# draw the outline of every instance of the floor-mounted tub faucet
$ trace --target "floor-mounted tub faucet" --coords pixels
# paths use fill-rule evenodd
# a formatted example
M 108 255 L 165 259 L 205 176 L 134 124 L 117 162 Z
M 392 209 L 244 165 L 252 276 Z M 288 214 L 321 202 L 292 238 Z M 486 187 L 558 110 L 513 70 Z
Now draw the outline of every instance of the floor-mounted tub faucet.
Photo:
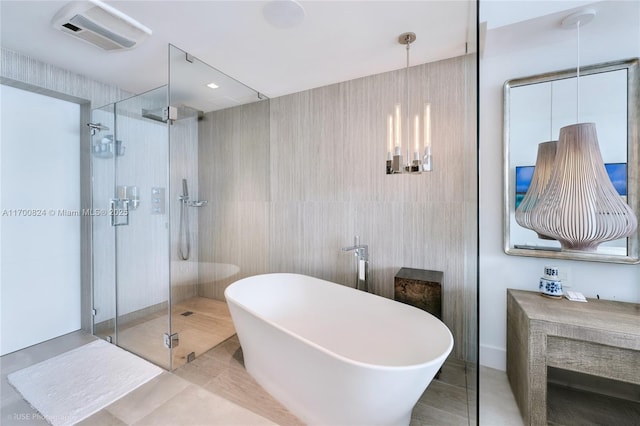
M 355 235 L 354 240 L 354 245 L 349 247 L 343 247 L 342 250 L 345 251 L 353 251 L 356 258 L 357 264 L 357 282 L 356 287 L 357 289 L 369 292 L 368 279 L 368 245 L 361 245 L 359 242 L 359 237 Z

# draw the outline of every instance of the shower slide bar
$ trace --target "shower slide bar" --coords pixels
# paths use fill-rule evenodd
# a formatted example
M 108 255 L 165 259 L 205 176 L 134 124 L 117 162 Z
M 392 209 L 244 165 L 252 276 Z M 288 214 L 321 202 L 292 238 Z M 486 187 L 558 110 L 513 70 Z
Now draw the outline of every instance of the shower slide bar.
M 188 189 L 187 180 L 182 178 L 183 194 L 178 198 L 181 204 L 180 213 L 180 220 L 178 240 L 179 249 L 178 247 L 180 259 L 185 261 L 189 259 L 191 246 L 188 213 L 186 210 L 187 207 L 204 207 L 209 201 L 197 200 L 190 200 Z

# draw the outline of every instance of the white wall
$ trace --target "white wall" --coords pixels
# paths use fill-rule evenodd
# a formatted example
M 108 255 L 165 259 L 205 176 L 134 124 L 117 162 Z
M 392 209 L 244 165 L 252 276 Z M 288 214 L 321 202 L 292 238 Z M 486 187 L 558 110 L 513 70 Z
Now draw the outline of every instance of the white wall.
M 3 85 L 0 92 L 2 104 L 1 162 L 2 166 L 2 215 L 1 220 L 2 270 L 0 282 L 1 301 L 1 355 L 80 329 L 81 324 L 80 297 L 80 217 L 59 215 L 58 209 L 80 211 L 80 105 Z M 17 209 L 24 209 L 30 214 L 13 213 Z
M 81 75 L 42 62 L 19 53 L 0 47 L 0 78 L 5 79 L 15 87 L 26 87 L 36 91 L 52 92 L 63 98 L 68 97 L 72 101 L 81 103 L 88 102 L 87 109 L 94 108 L 112 103 L 118 100 L 130 97 L 132 94 L 115 87 L 98 82 Z M 81 220 L 81 288 L 82 329 L 90 332 L 93 319 L 91 313 L 92 297 L 91 240 L 91 216 L 83 216 Z M 82 208 L 91 208 L 91 188 L 90 152 L 86 144 L 87 149 L 80 151 L 81 159 L 80 170 L 81 176 L 80 187 Z M 90 137 L 88 126 L 83 128 L 80 135 L 84 142 L 88 143 Z M 81 108 L 81 115 L 85 108 L 84 104 Z M 80 119 L 91 120 L 88 116 Z
M 575 33 L 558 27 L 559 22 L 574 10 L 558 11 L 563 3 L 569 8 L 576 6 L 575 2 L 549 2 L 550 11 L 555 14 L 498 27 L 490 25 L 492 21 L 511 22 L 503 16 L 518 13 L 542 2 L 489 2 L 481 3 L 481 21 L 487 21 L 490 29 L 487 33 L 481 64 L 480 99 L 480 347 L 480 364 L 505 370 L 506 356 L 506 288 L 535 290 L 543 267 L 550 260 L 505 255 L 503 247 L 502 119 L 503 85 L 506 80 L 576 67 Z M 618 2 L 608 1 L 592 4 L 598 13 L 596 19 L 581 30 L 581 65 L 587 65 L 640 56 L 640 2 Z M 553 261 L 567 276 L 566 284 L 590 297 L 598 295 L 603 299 L 640 303 L 640 265 L 627 265 L 572 261 Z

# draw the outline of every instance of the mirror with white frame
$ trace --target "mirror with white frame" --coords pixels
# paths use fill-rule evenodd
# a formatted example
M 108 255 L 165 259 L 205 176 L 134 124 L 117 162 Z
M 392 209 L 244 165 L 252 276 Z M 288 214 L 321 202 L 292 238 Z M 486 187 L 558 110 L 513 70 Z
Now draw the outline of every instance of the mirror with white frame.
M 531 179 L 536 161 L 538 144 L 553 140 L 557 141 L 560 128 L 576 123 L 578 101 L 580 122 L 594 122 L 596 126 L 600 150 L 607 170 L 615 188 L 635 213 L 636 217 L 640 218 L 640 152 L 639 116 L 640 106 L 638 59 L 633 59 L 584 67 L 579 76 L 579 98 L 577 94 L 576 73 L 575 69 L 516 79 L 507 81 L 504 86 L 504 247 L 506 254 L 536 257 L 583 260 L 619 263 L 640 263 L 639 234 L 638 230 L 630 237 L 600 244 L 595 252 L 562 251 L 558 241 L 539 238 L 535 231 L 520 226 L 515 219 L 515 210 L 525 194 Z

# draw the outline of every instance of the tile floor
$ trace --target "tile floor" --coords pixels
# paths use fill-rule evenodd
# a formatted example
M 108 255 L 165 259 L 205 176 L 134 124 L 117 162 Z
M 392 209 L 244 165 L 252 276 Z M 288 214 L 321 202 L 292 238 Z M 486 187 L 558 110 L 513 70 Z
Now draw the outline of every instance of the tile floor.
M 192 382 L 243 407 L 253 411 L 281 425 L 298 425 L 303 424 L 259 386 L 244 369 L 242 354 L 238 339 L 234 336 L 222 344 L 206 353 L 191 363 L 176 370 L 175 374 Z M 439 380 L 434 380 L 422 396 L 414 409 L 411 424 L 412 426 L 435 424 L 469 425 L 469 412 L 464 363 L 452 359 L 444 365 Z
M 471 385 L 467 390 L 467 377 L 465 365 L 462 361 L 450 359 L 443 366 L 439 377 L 431 382 L 417 403 L 412 413 L 411 426 L 430 425 L 440 424 L 447 425 L 471 425 L 469 419 L 475 419 L 475 407 L 468 402 L 475 400 L 475 391 Z
M 490 426 L 522 426 L 523 422 L 518 408 L 507 378 L 506 372 L 486 367 L 480 366 L 480 397 L 479 424 Z
M 79 423 L 86 426 L 129 425 L 271 425 L 276 424 L 261 416 L 182 378 L 175 374 L 165 372 L 158 376 L 92 416 Z M 47 425 L 47 421 L 23 399 L 7 381 L 7 377 L 10 373 L 50 358 L 94 340 L 94 336 L 78 331 L 1 357 L 0 362 L 2 393 L 2 403 L 0 413 L 0 425 Z
M 7 376 L 11 373 L 45 360 L 95 340 L 95 337 L 83 332 L 76 332 L 9 354 L 0 357 L 1 393 L 0 418 L 0 425 L 47 425 L 48 423 L 23 399 L 7 381 Z
M 226 302 L 202 297 L 194 297 L 174 304 L 172 308 L 171 327 L 173 333 L 178 333 L 180 337 L 180 344 L 172 353 L 172 368 L 175 369 L 187 363 L 187 357 L 192 351 L 197 357 L 224 341 L 235 334 L 235 330 Z M 168 369 L 168 353 L 160 337 L 167 331 L 168 317 L 166 308 L 128 322 L 119 326 L 118 339 L 118 345 L 137 354 L 162 367 Z M 114 335 L 113 330 L 107 329 L 98 336 L 104 338 L 108 335 Z
M 302 423 L 269 395 L 243 369 L 241 348 L 235 336 L 172 373 L 166 372 L 80 423 L 84 425 L 238 425 L 298 425 Z M 96 338 L 83 332 L 76 332 L 0 357 L 2 402 L 0 413 L 0 425 L 47 425 L 46 421 L 9 385 L 6 378 L 12 372 L 44 360 L 89 342 Z M 411 425 L 467 425 L 469 416 L 468 400 L 474 401 L 475 393 L 467 394 L 465 385 L 467 380 L 462 363 L 451 361 L 444 365 L 440 379 L 433 381 L 414 409 Z M 522 425 L 521 420 L 504 373 L 483 367 L 480 371 L 480 425 Z

